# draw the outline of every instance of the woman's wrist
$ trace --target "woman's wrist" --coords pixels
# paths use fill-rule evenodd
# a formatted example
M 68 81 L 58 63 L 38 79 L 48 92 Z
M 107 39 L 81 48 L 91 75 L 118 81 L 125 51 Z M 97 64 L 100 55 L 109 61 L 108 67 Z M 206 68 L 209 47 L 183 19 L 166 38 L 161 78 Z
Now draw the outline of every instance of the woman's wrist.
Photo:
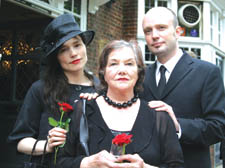
M 50 147 L 48 139 L 45 141 L 47 141 L 46 152 L 47 153 L 51 153 L 55 150 L 51 147 Z
M 89 158 L 90 157 L 86 157 L 82 159 L 80 166 L 80 168 L 88 168 L 88 164 L 89 160 L 88 162 Z

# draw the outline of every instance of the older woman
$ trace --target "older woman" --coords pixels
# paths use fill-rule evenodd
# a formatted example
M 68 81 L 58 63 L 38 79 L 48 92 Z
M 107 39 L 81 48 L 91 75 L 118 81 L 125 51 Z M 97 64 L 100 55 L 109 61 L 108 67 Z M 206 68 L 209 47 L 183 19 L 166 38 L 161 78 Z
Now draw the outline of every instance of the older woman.
M 118 168 L 128 168 L 132 167 L 145 168 L 150 168 L 155 166 L 160 167 L 183 167 L 183 157 L 176 133 L 175 127 L 167 112 L 157 112 L 148 107 L 148 103 L 138 98 L 138 93 L 144 77 L 144 66 L 140 49 L 134 43 L 122 41 L 113 41 L 106 45 L 100 57 L 99 64 L 99 76 L 101 83 L 101 95 L 95 100 L 88 101 L 86 105 L 86 115 L 88 124 L 89 136 L 88 146 L 90 155 L 86 156 L 84 151 L 81 146 L 79 138 L 80 130 L 76 125 L 79 122 L 76 115 L 73 116 L 72 122 L 65 146 L 64 151 L 60 153 L 59 167 L 70 168 L 109 168 L 113 167 Z M 118 157 L 116 157 L 109 152 L 112 144 L 112 139 L 117 135 L 122 133 L 133 134 L 132 142 L 126 146 L 126 154 Z M 82 109 L 77 108 L 77 114 Z
M 47 167 L 55 167 L 53 163 L 53 156 L 54 148 L 64 143 L 66 138 L 66 130 L 58 127 L 49 126 L 48 117 L 53 117 L 57 120 L 59 120 L 60 114 L 58 102 L 65 102 L 73 106 L 74 104 L 79 98 L 80 93 L 85 92 L 94 92 L 94 77 L 85 70 L 85 65 L 87 62 L 87 54 L 86 47 L 94 38 L 94 31 L 81 31 L 73 15 L 68 14 L 64 14 L 54 19 L 47 27 L 46 27 L 40 44 L 45 56 L 44 59 L 46 64 L 43 79 L 34 82 L 28 91 L 24 100 L 24 102 L 19 114 L 14 128 L 9 137 L 9 141 L 17 144 L 17 150 L 22 153 L 30 155 L 36 140 L 38 140 L 36 148 L 34 152 L 35 157 L 34 162 L 39 163 L 44 150 L 44 145 L 47 145 L 46 149 L 47 155 L 45 159 Z M 67 119 L 68 115 L 63 118 Z

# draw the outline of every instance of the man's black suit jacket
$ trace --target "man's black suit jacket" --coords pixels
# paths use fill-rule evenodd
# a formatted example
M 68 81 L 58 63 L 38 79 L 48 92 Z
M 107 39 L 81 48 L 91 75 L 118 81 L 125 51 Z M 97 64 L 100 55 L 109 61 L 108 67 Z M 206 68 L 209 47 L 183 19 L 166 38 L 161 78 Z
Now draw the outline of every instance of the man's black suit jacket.
M 211 63 L 193 58 L 185 52 L 175 67 L 160 98 L 158 94 L 155 77 L 156 63 L 151 65 L 146 68 L 144 86 L 144 91 L 141 95 L 146 101 L 157 100 L 161 100 L 172 106 L 172 107 L 181 127 L 182 133 L 180 140 L 184 156 L 185 168 L 211 168 L 209 146 L 222 140 L 223 136 L 223 127 L 225 124 L 225 99 L 224 86 L 219 68 Z

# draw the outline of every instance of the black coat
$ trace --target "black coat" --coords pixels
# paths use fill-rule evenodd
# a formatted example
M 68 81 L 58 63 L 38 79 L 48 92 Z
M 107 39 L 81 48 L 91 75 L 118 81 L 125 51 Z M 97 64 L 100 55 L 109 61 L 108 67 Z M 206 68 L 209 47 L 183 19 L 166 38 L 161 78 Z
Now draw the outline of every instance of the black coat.
M 185 52 L 175 67 L 169 79 L 161 97 L 158 95 L 155 77 L 156 64 L 153 64 L 147 67 L 145 76 L 144 87 L 144 91 L 141 95 L 146 101 L 155 100 L 161 100 L 172 106 L 175 114 L 181 126 L 182 134 L 180 141 L 183 150 L 185 167 L 188 168 L 211 168 L 209 146 L 222 140 L 223 136 L 223 127 L 225 123 L 225 99 L 224 86 L 220 71 L 218 67 L 210 63 L 193 58 L 186 53 Z

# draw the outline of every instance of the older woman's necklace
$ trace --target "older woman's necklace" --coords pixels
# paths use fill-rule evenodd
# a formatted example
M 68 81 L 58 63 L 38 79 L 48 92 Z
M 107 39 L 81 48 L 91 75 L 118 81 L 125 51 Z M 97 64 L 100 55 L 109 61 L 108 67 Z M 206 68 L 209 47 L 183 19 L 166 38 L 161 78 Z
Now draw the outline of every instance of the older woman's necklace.
M 103 93 L 104 100 L 110 105 L 112 106 L 120 109 L 121 108 L 126 108 L 130 106 L 132 106 L 132 104 L 136 102 L 138 98 L 138 94 L 137 94 L 130 100 L 126 102 L 121 103 L 117 103 L 111 100 L 106 94 L 107 93 Z

